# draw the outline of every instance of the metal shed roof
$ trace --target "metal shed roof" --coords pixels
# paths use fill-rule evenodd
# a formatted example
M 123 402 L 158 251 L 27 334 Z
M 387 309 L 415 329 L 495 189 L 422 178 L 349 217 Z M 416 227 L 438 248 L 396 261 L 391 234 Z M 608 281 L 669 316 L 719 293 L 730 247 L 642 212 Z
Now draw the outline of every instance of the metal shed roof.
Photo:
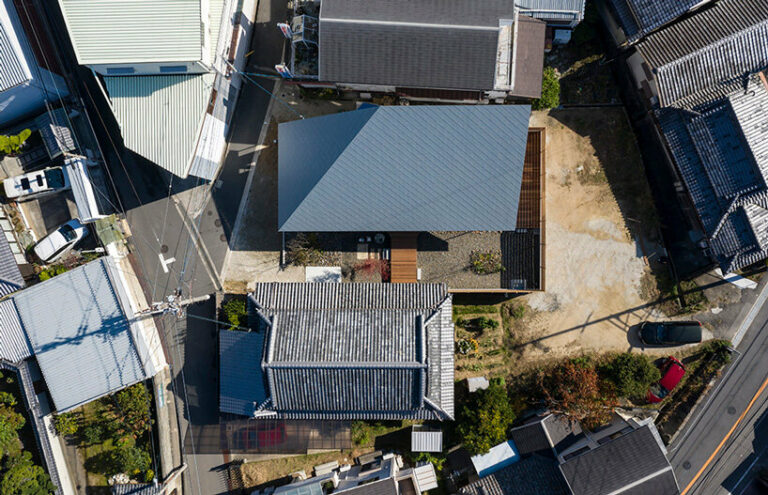
M 442 452 L 443 448 L 443 435 L 441 430 L 425 427 L 421 425 L 412 425 L 411 440 L 411 452 Z
M 79 62 L 85 65 L 94 64 L 197 61 L 203 59 L 201 0 L 58 0 Z
M 515 229 L 527 138 L 530 105 L 500 105 L 496 106 L 443 106 L 377 107 L 279 124 L 278 226 L 280 231 L 481 231 L 506 231 Z
M 74 408 L 150 377 L 151 363 L 140 363 L 138 349 L 145 347 L 138 332 L 133 332 L 114 281 L 116 269 L 111 258 L 103 257 L 24 290 L 13 296 L 23 327 L 28 337 L 56 408 L 60 412 Z M 55 301 L 58 311 L 51 311 L 51 301 Z
M 515 0 L 515 4 L 520 8 L 520 13 L 539 19 L 550 21 L 565 21 L 580 22 L 584 19 L 585 0 Z
M 75 147 L 75 142 L 69 124 L 69 120 L 66 111 L 62 106 L 49 112 L 47 111 L 34 120 L 42 137 L 43 143 L 50 158 L 52 159 L 60 155 L 64 152 L 74 151 Z
M 220 397 L 220 411 L 247 416 L 252 416 L 257 406 L 264 402 L 267 397 L 264 381 L 265 377 L 261 367 L 261 357 L 263 353 L 265 332 L 250 332 L 231 330 L 221 330 L 219 334 Z
M 16 258 L 10 247 L 6 234 L 1 228 L 0 230 L 0 297 L 7 295 L 24 287 L 25 283 L 17 263 Z M 3 221 L 7 221 L 5 218 Z
M 128 76 L 103 77 L 126 147 L 179 177 L 186 177 L 197 145 L 202 121 L 212 93 L 213 74 L 192 75 Z
M 3 0 L 0 3 L 0 92 L 1 92 L 23 83 L 31 79 L 31 75 L 19 39 L 20 34 L 16 33 L 16 28 L 11 21 L 11 16 L 14 15 L 12 3 L 10 0 Z
M 65 170 L 69 178 L 73 195 L 76 205 L 79 217 L 82 222 L 91 222 L 106 216 L 99 211 L 99 206 L 90 177 L 86 158 L 81 156 L 77 157 L 73 157 L 65 159 Z

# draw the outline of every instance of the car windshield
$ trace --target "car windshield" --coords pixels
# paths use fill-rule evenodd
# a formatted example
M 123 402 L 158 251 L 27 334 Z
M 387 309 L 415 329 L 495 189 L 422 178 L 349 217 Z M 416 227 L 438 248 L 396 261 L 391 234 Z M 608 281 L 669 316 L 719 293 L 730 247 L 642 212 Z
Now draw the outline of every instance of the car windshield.
M 60 188 L 64 186 L 64 177 L 63 173 L 61 169 L 55 168 L 56 169 L 45 170 L 45 177 L 49 187 L 52 188 Z
M 67 242 L 74 240 L 77 236 L 74 229 L 71 226 L 67 225 L 63 225 L 59 230 Z
M 20 183 L 23 189 L 26 190 L 30 189 L 31 184 L 30 183 L 29 179 L 26 177 L 25 177 L 20 180 Z
M 657 384 L 652 385 L 650 389 L 653 395 L 654 395 L 660 399 L 662 399 L 667 396 L 669 392 L 667 389 L 657 383 Z

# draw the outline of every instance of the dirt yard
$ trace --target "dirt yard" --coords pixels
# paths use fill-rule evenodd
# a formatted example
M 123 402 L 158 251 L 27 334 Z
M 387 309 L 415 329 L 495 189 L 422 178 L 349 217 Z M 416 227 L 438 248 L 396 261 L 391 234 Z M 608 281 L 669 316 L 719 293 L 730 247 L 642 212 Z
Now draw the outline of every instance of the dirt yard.
M 534 356 L 546 353 L 548 357 L 572 355 L 580 351 L 605 350 L 625 351 L 633 347 L 634 327 L 644 319 L 663 317 L 651 302 L 658 294 L 645 257 L 655 258 L 659 255 L 657 220 L 634 136 L 622 107 L 574 109 L 532 113 L 531 127 L 546 127 L 546 292 L 532 294 L 521 298 L 531 309 L 524 329 L 514 340 L 525 345 L 525 352 Z

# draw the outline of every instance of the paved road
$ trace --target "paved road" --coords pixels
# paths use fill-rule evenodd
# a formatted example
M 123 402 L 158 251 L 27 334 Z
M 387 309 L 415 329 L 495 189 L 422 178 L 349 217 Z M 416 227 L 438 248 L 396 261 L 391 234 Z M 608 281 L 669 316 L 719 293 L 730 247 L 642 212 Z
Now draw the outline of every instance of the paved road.
M 741 353 L 731 364 L 710 395 L 691 421 L 670 446 L 670 459 L 682 491 L 695 479 L 688 492 L 694 494 L 741 493 L 749 482 L 749 476 L 743 476 L 758 455 L 765 455 L 764 448 L 768 443 L 768 423 L 765 419 L 768 406 L 768 389 L 755 396 L 768 377 L 768 304 L 763 304 L 737 349 Z M 744 415 L 738 426 L 733 425 Z M 731 437 L 723 441 L 732 429 Z M 720 445 L 719 451 L 713 455 Z

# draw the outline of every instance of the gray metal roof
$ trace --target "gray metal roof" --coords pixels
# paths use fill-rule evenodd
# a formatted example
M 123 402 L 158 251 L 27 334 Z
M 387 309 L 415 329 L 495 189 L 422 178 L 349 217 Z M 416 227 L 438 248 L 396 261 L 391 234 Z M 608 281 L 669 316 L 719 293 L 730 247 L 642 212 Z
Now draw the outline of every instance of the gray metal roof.
M 621 436 L 594 449 L 572 458 L 559 466 L 574 495 L 606 495 L 624 489 L 633 483 L 642 482 L 634 488 L 640 493 L 654 493 L 654 495 L 677 495 L 679 491 L 672 468 L 658 439 L 649 426 L 645 426 Z
M 116 269 L 111 258 L 103 257 L 19 292 L 12 297 L 57 410 L 65 411 L 143 380 L 150 376 L 140 361 L 138 351 L 144 345 L 135 340 L 143 338 L 132 331 L 114 281 Z M 51 311 L 52 300 L 59 310 Z
M 0 297 L 7 295 L 24 287 L 25 283 L 22 275 L 20 271 L 14 255 L 4 232 L 0 228 Z
M 376 107 L 279 124 L 278 226 L 280 231 L 507 231 L 515 229 L 528 129 L 530 105 L 500 105 L 496 106 L 446 106 Z
M 423 425 L 413 425 L 411 433 L 411 452 L 442 452 L 443 448 L 443 435 L 442 430 L 427 427 Z
M 16 363 L 33 356 L 33 351 L 24 331 L 13 299 L 11 298 L 0 301 L 0 358 L 12 363 Z
M 265 401 L 267 397 L 261 362 L 263 352 L 265 336 L 265 332 L 249 332 L 229 330 L 222 330 L 219 334 L 220 400 L 220 410 L 228 413 L 252 416 L 257 406 Z
M 263 360 L 256 345 L 248 344 L 253 362 L 258 360 L 267 377 L 269 410 L 296 419 L 322 418 L 329 419 L 446 419 L 453 416 L 453 332 L 451 299 L 443 285 L 427 284 L 334 284 L 312 283 L 280 284 L 257 284 L 251 298 L 252 322 L 270 322 L 264 329 L 269 332 Z M 258 370 L 254 369 L 250 375 L 233 381 L 239 389 L 229 395 L 255 403 L 259 390 L 248 383 L 257 380 Z M 222 376 L 233 376 L 236 372 L 224 368 L 240 366 L 247 359 L 244 350 L 242 357 L 222 362 Z
M 694 110 L 668 108 L 658 111 L 657 115 L 663 134 L 701 220 L 715 258 L 727 272 L 738 269 L 766 258 L 768 254 L 768 124 L 768 91 L 757 78 L 753 77 L 746 88 Z
M 621 26 L 629 41 L 633 42 L 683 15 L 697 5 L 704 3 L 700 0 L 611 0 Z
M 20 84 L 27 82 L 31 77 L 20 42 L 19 37 L 23 37 L 23 33 L 16 33 L 16 29 L 11 21 L 11 16 L 15 15 L 14 8 L 12 2 L 8 0 L 3 0 L 0 4 L 0 92 L 4 91 Z
M 321 4 L 319 28 L 319 80 L 343 83 L 367 84 L 422 88 L 475 90 L 490 90 L 494 88 L 500 20 L 515 20 L 514 2 L 503 0 L 490 0 L 479 3 L 471 0 L 455 0 L 448 9 L 438 0 L 419 1 L 395 0 L 364 2 L 349 0 L 324 0 Z M 542 67 L 530 66 L 528 71 L 534 71 Z M 544 49 L 544 37 L 540 41 L 540 50 Z
M 156 485 L 152 483 L 134 483 L 132 484 L 119 484 L 111 485 L 110 488 L 112 495 L 159 495 L 164 492 L 164 488 L 161 484 Z
M 530 495 L 534 494 L 561 495 L 571 495 L 569 490 L 555 460 L 537 455 L 532 455 L 485 477 L 459 490 L 462 495 Z
M 203 59 L 202 28 L 201 0 L 58 0 L 79 62 L 84 65 L 93 64 L 197 61 Z
M 69 124 L 69 120 L 65 108 L 61 107 L 44 113 L 35 119 L 35 123 L 38 128 L 42 138 L 43 143 L 50 158 L 55 158 L 65 152 L 73 151 L 75 148 L 75 142 Z
M 515 5 L 520 8 L 520 13 L 539 19 L 547 21 L 559 21 L 580 22 L 584 19 L 585 0 L 515 0 Z
M 763 0 L 723 0 L 706 9 L 650 35 L 643 41 L 637 44 L 637 48 L 655 72 L 661 106 L 675 105 L 678 101 L 693 97 L 699 93 L 719 84 L 744 78 L 745 74 L 753 73 L 768 67 L 768 3 Z

